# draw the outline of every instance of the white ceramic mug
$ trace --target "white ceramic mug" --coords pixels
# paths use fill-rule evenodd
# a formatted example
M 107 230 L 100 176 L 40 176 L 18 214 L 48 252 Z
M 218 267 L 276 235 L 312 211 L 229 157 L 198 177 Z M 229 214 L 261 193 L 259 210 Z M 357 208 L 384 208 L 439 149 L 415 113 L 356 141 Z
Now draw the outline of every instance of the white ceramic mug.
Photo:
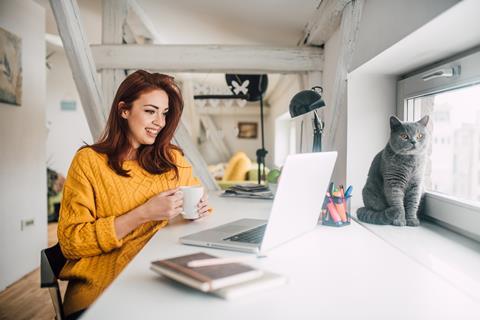
M 197 206 L 200 200 L 204 193 L 203 186 L 181 186 L 180 189 L 183 194 L 183 210 L 182 215 L 184 219 L 195 219 L 199 218 L 199 214 Z

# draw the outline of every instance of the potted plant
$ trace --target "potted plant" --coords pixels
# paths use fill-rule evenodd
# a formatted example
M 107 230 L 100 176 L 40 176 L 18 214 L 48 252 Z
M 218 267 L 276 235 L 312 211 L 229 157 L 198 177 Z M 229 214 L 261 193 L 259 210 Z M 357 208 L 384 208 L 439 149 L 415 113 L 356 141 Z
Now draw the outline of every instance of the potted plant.
M 280 177 L 281 173 L 281 169 L 273 169 L 271 170 L 270 170 L 266 178 L 267 182 L 268 182 L 268 186 L 272 193 L 275 195 Z

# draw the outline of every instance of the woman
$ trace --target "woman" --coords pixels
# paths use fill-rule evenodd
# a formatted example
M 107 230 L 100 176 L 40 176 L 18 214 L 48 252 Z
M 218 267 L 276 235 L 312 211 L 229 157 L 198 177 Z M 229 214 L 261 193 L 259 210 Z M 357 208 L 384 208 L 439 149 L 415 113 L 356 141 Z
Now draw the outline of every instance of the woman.
M 113 280 L 154 234 L 182 211 L 182 194 L 179 190 L 179 186 L 200 184 L 192 175 L 192 168 L 178 147 L 170 143 L 181 117 L 183 102 L 179 89 L 171 77 L 139 70 L 127 77 L 118 88 L 103 135 L 97 143 L 81 148 L 74 157 L 65 184 L 58 228 L 58 238 L 63 253 L 68 260 L 60 275 L 61 279 L 69 281 L 64 301 L 65 315 L 76 315 L 90 305 Z M 206 193 L 198 204 L 199 217 L 203 217 L 209 213 Z

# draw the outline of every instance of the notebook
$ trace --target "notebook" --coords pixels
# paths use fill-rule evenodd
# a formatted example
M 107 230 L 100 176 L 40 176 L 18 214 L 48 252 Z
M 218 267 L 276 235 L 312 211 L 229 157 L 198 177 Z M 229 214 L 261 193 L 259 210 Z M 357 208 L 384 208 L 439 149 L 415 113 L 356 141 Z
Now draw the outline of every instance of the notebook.
M 314 229 L 317 224 L 324 198 L 333 170 L 337 156 L 337 152 L 316 152 L 291 155 L 287 157 L 278 186 L 268 221 L 264 220 L 246 218 L 179 238 L 183 244 L 254 253 L 265 252 L 283 243 Z M 217 215 L 223 213 L 217 211 Z
M 233 263 L 200 267 L 194 268 L 187 266 L 188 262 L 198 260 L 215 258 L 217 257 L 201 252 L 168 259 L 153 261 L 151 264 L 151 269 L 160 274 L 189 286 L 205 292 L 208 292 L 254 279 L 263 275 L 262 271 L 241 263 Z
M 257 278 L 237 284 L 229 286 L 213 291 L 212 290 L 212 294 L 216 295 L 224 299 L 229 300 L 233 300 L 244 296 L 248 296 L 255 293 L 262 291 L 266 291 L 285 284 L 288 282 L 288 278 L 286 276 L 266 271 L 263 271 L 263 275 Z

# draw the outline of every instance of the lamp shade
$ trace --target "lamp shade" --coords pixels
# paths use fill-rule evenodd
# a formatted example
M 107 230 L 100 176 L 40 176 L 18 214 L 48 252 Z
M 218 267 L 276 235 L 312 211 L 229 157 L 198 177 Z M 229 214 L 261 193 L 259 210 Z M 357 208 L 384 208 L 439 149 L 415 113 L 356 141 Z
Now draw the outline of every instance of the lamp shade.
M 268 83 L 268 78 L 267 74 L 258 75 L 238 74 L 225 74 L 226 81 L 231 90 L 233 94 L 237 95 L 239 94 L 243 94 L 247 96 L 246 100 L 252 102 L 260 100 L 265 93 L 267 89 Z
M 320 87 L 315 87 L 310 90 L 304 90 L 294 95 L 290 102 L 289 110 L 292 118 L 305 114 L 314 110 L 325 106 L 326 105 L 319 92 L 316 91 L 315 88 L 322 88 Z

